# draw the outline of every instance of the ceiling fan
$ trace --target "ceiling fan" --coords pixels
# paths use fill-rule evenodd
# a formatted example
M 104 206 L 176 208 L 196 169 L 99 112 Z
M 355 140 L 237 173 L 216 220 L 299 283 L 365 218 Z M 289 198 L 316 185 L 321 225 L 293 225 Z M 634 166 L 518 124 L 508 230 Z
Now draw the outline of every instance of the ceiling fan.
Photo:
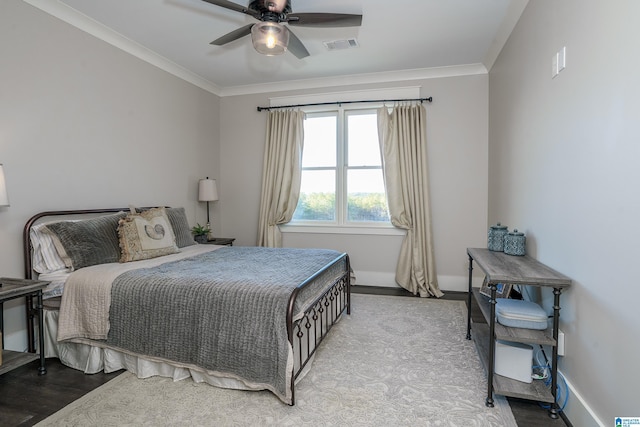
M 297 36 L 282 23 L 292 26 L 327 27 L 343 27 L 360 26 L 362 21 L 362 15 L 352 14 L 320 13 L 292 13 L 291 0 L 251 0 L 248 7 L 226 0 L 202 0 L 206 2 L 251 16 L 261 22 L 249 24 L 224 35 L 209 44 L 221 46 L 245 36 L 251 34 L 254 47 L 258 52 L 267 55 L 276 55 L 281 54 L 288 50 L 300 59 L 309 56 L 309 52 Z

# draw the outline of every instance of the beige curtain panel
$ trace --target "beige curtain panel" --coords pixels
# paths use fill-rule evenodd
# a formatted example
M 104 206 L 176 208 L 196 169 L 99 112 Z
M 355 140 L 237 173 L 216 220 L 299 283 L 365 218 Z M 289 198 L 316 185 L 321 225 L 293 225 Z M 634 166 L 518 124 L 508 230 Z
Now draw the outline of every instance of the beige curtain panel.
M 263 165 L 263 172 L 258 235 L 258 246 L 275 247 L 282 247 L 282 236 L 278 226 L 291 220 L 297 204 L 300 190 L 304 119 L 304 113 L 299 110 L 275 110 L 268 113 L 265 151 Z
M 378 110 L 378 127 L 380 147 L 382 153 L 384 177 L 392 225 L 407 231 L 402 245 L 396 270 L 396 283 L 414 294 L 423 297 L 435 296 L 440 298 L 443 294 L 437 283 L 431 226 L 428 184 L 426 127 L 426 110 L 422 104 L 395 106 L 389 114 L 388 108 L 384 107 Z

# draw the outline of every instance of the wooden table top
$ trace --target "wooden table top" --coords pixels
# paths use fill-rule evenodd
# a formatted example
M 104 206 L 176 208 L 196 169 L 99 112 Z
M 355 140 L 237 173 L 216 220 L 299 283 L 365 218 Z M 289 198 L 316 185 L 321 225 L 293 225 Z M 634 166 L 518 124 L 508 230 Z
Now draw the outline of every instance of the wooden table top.
M 563 288 L 571 285 L 571 279 L 527 255 L 521 256 L 515 256 L 506 254 L 502 252 L 492 251 L 485 248 L 468 248 L 467 253 L 483 271 L 487 278 L 487 283 L 493 284 L 498 283 L 504 283 L 543 286 L 547 286 L 557 288 Z
M 42 289 L 50 283 L 46 281 L 24 279 L 8 278 L 0 278 L 0 299 L 4 300 L 21 295 L 26 295 Z

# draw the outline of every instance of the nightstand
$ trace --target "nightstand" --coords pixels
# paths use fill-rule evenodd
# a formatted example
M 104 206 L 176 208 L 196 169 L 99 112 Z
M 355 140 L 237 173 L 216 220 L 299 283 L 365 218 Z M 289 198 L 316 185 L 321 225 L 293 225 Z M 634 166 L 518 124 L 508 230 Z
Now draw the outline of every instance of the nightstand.
M 233 242 L 235 241 L 235 238 L 230 238 L 214 237 L 206 242 L 206 244 L 210 244 L 228 246 L 233 246 Z
M 3 307 L 3 302 L 22 297 L 26 298 L 26 305 L 28 321 L 27 330 L 28 334 L 29 348 L 29 352 L 21 352 L 4 350 L 4 333 L 2 336 L 2 363 L 0 366 L 0 374 L 7 372 L 35 360 L 40 359 L 40 365 L 38 369 L 39 376 L 46 374 L 44 347 L 44 336 L 43 305 L 42 290 L 50 283 L 45 281 L 22 279 L 0 278 L 0 332 L 4 332 Z M 38 316 L 38 344 L 39 354 L 36 354 L 36 350 L 34 344 L 34 338 L 35 334 L 33 320 L 33 316 Z

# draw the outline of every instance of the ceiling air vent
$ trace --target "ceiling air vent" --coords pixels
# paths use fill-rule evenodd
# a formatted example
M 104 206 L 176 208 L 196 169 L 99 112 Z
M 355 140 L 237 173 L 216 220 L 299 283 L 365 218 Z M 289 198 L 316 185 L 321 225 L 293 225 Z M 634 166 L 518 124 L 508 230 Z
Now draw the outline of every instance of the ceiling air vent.
M 360 47 L 356 39 L 352 38 L 353 39 L 345 39 L 341 40 L 327 41 L 323 42 L 328 51 L 339 50 L 350 49 Z

